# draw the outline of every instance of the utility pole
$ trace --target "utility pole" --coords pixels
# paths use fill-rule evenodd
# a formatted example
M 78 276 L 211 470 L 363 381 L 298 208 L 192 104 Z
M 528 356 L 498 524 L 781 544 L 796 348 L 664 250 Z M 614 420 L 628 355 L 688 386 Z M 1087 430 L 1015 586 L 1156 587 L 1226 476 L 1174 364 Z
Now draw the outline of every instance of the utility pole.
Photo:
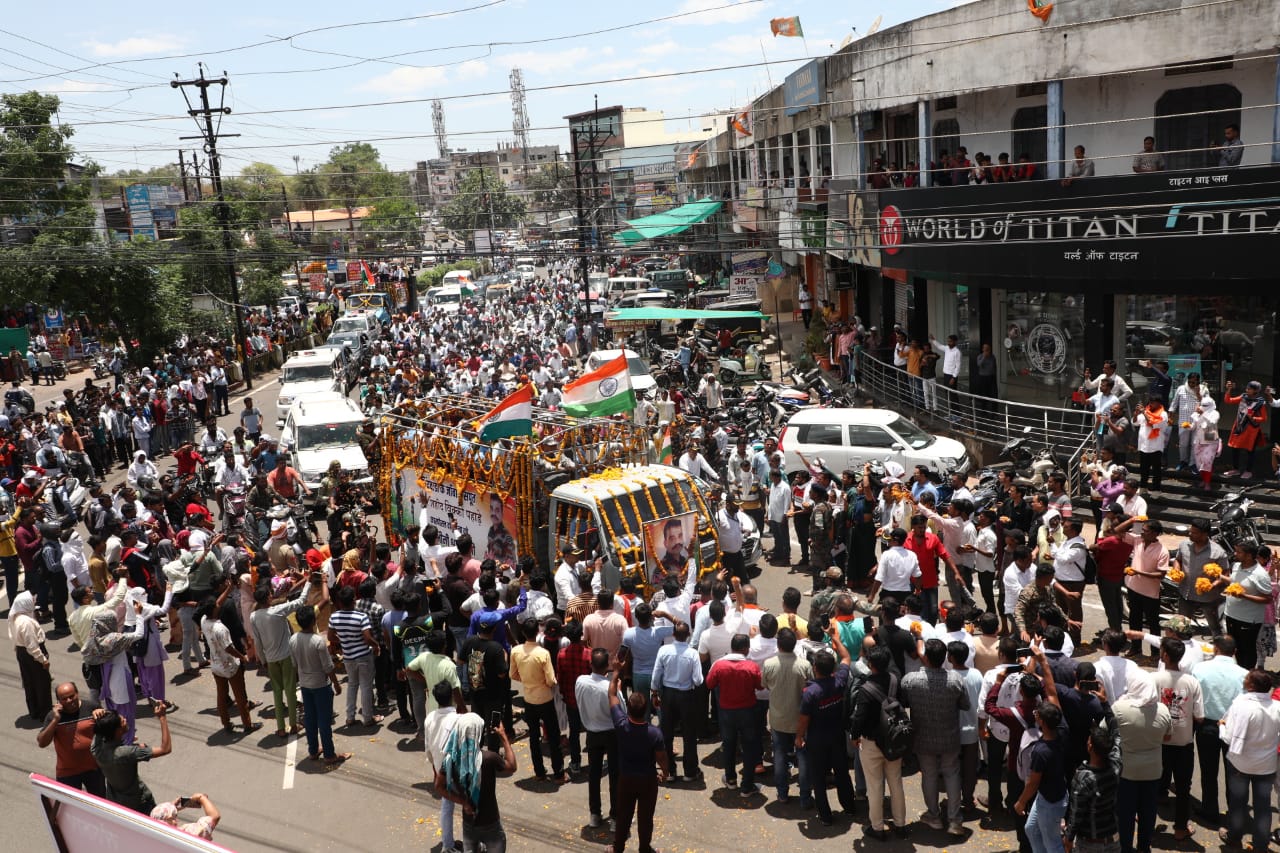
M 231 227 L 230 209 L 225 200 L 220 171 L 220 160 L 216 147 L 219 135 L 213 124 L 213 116 L 230 114 L 231 109 L 222 104 L 216 109 L 210 107 L 208 92 L 210 86 L 219 85 L 224 96 L 228 81 L 226 76 L 214 79 L 205 78 L 202 63 L 199 78 L 188 80 L 175 79 L 170 82 L 171 88 L 181 89 L 189 108 L 188 113 L 200 127 L 202 118 L 201 136 L 195 137 L 182 137 L 182 139 L 202 139 L 208 156 L 212 187 L 218 203 L 217 210 L 235 319 L 236 344 L 240 349 L 243 374 L 247 391 L 252 389 L 252 385 L 248 343 L 244 323 L 244 310 L 240 300 Z M 190 85 L 199 89 L 200 109 L 194 109 L 184 89 Z
M 596 177 L 598 173 L 597 148 L 599 141 L 612 135 L 611 129 L 599 127 L 598 97 L 591 115 L 589 131 L 570 126 L 571 143 L 574 165 L 574 176 L 578 222 L 578 248 L 580 256 L 582 282 L 586 314 L 590 316 L 590 301 L 589 282 L 590 260 L 587 242 L 587 233 L 589 226 L 586 217 L 583 189 L 584 182 L 582 148 L 579 144 L 579 139 L 584 138 L 591 167 L 592 203 L 595 203 Z
M 185 154 L 184 150 L 178 149 L 179 159 L 179 165 L 182 184 L 183 196 L 183 202 L 189 201 L 187 176 L 185 160 L 184 158 Z
M 281 187 L 287 233 L 290 244 L 294 246 L 293 232 L 290 214 L 290 209 L 286 184 L 282 182 Z M 299 288 L 304 287 L 301 278 L 299 259 L 295 250 L 294 255 L 295 276 Z M 308 282 L 304 293 L 310 293 L 310 286 Z M 305 310 L 305 295 L 302 301 Z

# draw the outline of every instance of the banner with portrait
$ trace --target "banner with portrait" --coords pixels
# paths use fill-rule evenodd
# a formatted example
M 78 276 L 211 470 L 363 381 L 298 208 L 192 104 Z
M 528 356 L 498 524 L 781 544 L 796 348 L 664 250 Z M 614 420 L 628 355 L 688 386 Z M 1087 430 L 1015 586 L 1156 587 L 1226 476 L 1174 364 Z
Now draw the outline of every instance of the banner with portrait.
M 469 487 L 460 492 L 451 480 L 435 480 L 411 466 L 405 466 L 394 480 L 396 492 L 392 518 L 397 532 L 400 536 L 408 525 L 416 523 L 424 530 L 429 525 L 435 525 L 440 531 L 439 545 L 454 547 L 458 536 L 470 534 L 475 546 L 474 555 L 481 560 L 492 558 L 500 564 L 515 566 L 518 555 L 516 536 L 518 526 L 515 499 L 511 496 L 504 501 L 498 493 L 479 491 Z
M 674 576 L 684 581 L 687 577 L 686 571 L 697 572 L 700 549 L 697 530 L 697 512 L 690 512 L 644 523 L 644 534 L 646 550 L 646 572 L 649 585 L 653 588 L 660 588 L 667 577 Z

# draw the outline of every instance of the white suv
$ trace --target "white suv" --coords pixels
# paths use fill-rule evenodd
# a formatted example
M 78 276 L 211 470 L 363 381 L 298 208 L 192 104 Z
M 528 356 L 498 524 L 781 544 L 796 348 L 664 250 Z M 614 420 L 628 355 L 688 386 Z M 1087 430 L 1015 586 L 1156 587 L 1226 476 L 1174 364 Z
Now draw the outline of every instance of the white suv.
M 355 403 L 338 393 L 301 397 L 290 408 L 281 437 L 281 445 L 286 448 L 291 466 L 297 470 L 313 495 L 312 501 L 317 500 L 322 478 L 333 461 L 338 461 L 343 469 L 352 473 L 352 482 L 363 485 L 373 483 L 357 435 L 365 418 Z
M 343 367 L 340 354 L 334 349 L 301 350 L 293 354 L 285 363 L 282 370 L 280 391 L 278 397 L 277 429 L 283 427 L 289 410 L 295 401 L 305 396 L 343 391 L 342 373 Z

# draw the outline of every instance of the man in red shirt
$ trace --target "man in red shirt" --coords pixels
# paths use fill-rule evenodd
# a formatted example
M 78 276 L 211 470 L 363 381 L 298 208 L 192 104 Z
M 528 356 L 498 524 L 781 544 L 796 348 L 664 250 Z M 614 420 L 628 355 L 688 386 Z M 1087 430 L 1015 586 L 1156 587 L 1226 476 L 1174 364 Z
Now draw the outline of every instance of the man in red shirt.
M 174 451 L 174 458 L 177 464 L 177 477 L 182 478 L 195 473 L 198 464 L 206 464 L 205 458 L 198 453 L 192 443 L 188 442 L 183 444 Z
M 750 640 L 747 634 L 736 634 L 731 640 L 729 653 L 715 662 L 708 673 L 705 682 L 707 690 L 717 690 L 725 785 L 736 787 L 738 748 L 742 747 L 743 776 L 740 790 L 741 796 L 748 797 L 759 791 L 754 781 L 756 767 L 761 759 L 760 729 L 755 717 L 756 691 L 763 689 L 762 674 L 759 665 L 746 657 L 750 647 Z
M 911 519 L 911 529 L 904 546 L 916 555 L 921 569 L 920 596 L 926 621 L 933 623 L 937 621 L 939 598 L 938 588 L 939 584 L 938 561 L 942 562 L 953 577 L 961 577 L 948 552 L 939 537 L 929 531 L 927 525 L 928 519 L 923 514 L 914 514 Z

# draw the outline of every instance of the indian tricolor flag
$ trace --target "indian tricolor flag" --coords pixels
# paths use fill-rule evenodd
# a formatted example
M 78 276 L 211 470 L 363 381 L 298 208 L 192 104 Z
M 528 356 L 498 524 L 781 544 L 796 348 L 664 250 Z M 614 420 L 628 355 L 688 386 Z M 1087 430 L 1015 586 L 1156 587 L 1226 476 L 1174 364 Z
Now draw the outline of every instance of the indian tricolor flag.
M 566 414 L 578 417 L 592 417 L 631 412 L 636 407 L 636 398 L 632 389 L 625 354 L 621 354 L 617 358 L 586 374 L 577 380 L 564 386 L 562 396 L 561 407 Z
M 674 465 L 674 453 L 672 437 L 672 427 L 669 423 L 664 429 L 658 444 L 658 463 L 666 465 Z
M 367 262 L 361 261 L 361 278 L 364 285 L 367 290 L 377 290 L 377 280 L 369 268 Z
M 532 385 L 526 384 L 507 397 L 476 423 L 481 443 L 491 443 L 497 439 L 532 435 L 532 416 L 533 390 Z

